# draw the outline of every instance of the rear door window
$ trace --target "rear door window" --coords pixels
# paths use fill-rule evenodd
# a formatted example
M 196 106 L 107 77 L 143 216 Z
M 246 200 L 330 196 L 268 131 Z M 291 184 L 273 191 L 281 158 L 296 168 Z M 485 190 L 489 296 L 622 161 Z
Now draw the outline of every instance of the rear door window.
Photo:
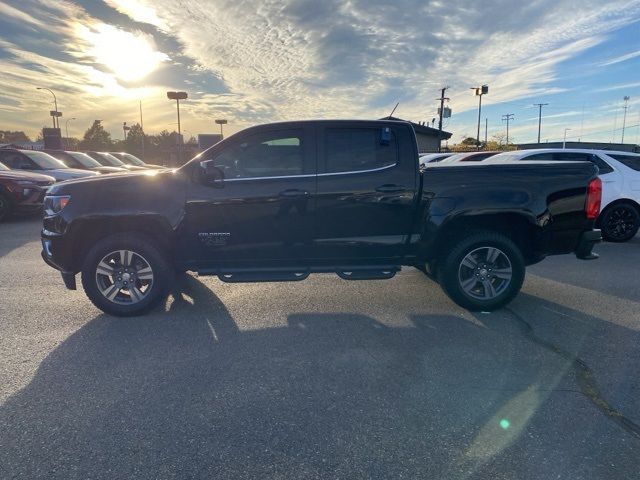
M 554 159 L 560 161 L 586 161 L 594 163 L 598 166 L 599 170 L 599 174 L 603 174 L 610 173 L 614 171 L 606 162 L 596 155 L 588 153 L 572 152 L 556 152 L 554 155 Z
M 640 155 L 630 155 L 610 154 L 606 154 L 613 158 L 629 168 L 634 169 L 632 170 L 640 171 Z
M 373 170 L 380 168 L 392 166 L 398 163 L 398 147 L 396 138 L 392 129 L 385 134 L 382 128 L 330 128 L 325 131 L 325 172 L 332 173 L 355 172 Z
M 522 158 L 522 160 L 534 160 L 549 161 L 554 160 L 554 156 L 553 153 L 549 152 L 544 152 L 546 153 L 541 153 L 535 154 Z

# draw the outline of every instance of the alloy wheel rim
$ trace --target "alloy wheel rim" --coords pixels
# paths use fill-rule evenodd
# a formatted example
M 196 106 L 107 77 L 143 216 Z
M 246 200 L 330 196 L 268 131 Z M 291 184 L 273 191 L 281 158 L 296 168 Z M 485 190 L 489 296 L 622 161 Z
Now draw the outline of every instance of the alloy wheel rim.
M 101 259 L 96 269 L 96 283 L 99 290 L 106 299 L 116 304 L 127 305 L 137 304 L 147 297 L 152 288 L 154 280 L 154 273 L 149 263 L 143 256 L 136 252 L 124 249 L 110 252 Z
M 465 256 L 460 263 L 458 271 L 458 281 L 463 292 L 473 298 L 486 301 L 495 299 L 505 291 L 511 282 L 513 276 L 512 265 L 507 255 L 501 249 L 487 246 L 474 249 Z
M 632 231 L 635 226 L 635 222 L 634 215 L 628 207 L 618 207 L 611 211 L 607 218 L 606 226 L 610 235 L 615 238 L 624 238 Z

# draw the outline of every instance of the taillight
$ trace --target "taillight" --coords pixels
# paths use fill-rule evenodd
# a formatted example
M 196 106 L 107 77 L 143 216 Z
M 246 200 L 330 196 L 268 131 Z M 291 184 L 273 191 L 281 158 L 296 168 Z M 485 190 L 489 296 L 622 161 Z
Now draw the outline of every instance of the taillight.
M 595 178 L 589 183 L 587 191 L 587 196 L 585 208 L 586 217 L 589 219 L 595 220 L 598 216 L 600 212 L 602 195 L 602 183 L 600 178 Z

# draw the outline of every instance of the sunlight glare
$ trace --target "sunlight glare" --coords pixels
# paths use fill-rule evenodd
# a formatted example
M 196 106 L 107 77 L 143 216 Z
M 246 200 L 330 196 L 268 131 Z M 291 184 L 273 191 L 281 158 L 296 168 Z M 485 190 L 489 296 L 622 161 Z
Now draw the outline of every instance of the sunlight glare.
M 119 79 L 129 82 L 140 80 L 158 68 L 161 63 L 168 59 L 167 55 L 156 50 L 152 40 L 149 36 L 142 33 L 130 33 L 108 24 L 99 24 L 90 29 L 82 27 L 82 36 L 89 46 L 85 53 L 94 58 L 96 62 L 103 65 L 112 72 Z

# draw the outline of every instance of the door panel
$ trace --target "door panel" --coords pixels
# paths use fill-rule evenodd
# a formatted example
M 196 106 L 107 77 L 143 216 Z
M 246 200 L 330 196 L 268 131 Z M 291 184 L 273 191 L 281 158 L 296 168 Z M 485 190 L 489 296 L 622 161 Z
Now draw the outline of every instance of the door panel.
M 414 209 L 415 191 L 417 187 L 417 152 L 402 150 L 403 146 L 416 144 L 407 130 L 384 127 L 391 131 L 384 133 L 382 128 L 362 128 L 344 129 L 318 128 L 319 171 L 316 210 L 315 255 L 321 261 L 340 261 L 345 262 L 387 260 L 401 255 L 410 230 Z
M 210 185 L 194 182 L 186 202 L 186 225 L 190 248 L 194 249 L 202 266 L 228 265 L 254 267 L 270 264 L 280 266 L 299 264 L 311 251 L 316 180 L 316 161 L 314 139 L 307 129 L 265 131 L 241 137 L 214 153 L 212 160 L 225 173 L 225 178 L 219 185 Z

